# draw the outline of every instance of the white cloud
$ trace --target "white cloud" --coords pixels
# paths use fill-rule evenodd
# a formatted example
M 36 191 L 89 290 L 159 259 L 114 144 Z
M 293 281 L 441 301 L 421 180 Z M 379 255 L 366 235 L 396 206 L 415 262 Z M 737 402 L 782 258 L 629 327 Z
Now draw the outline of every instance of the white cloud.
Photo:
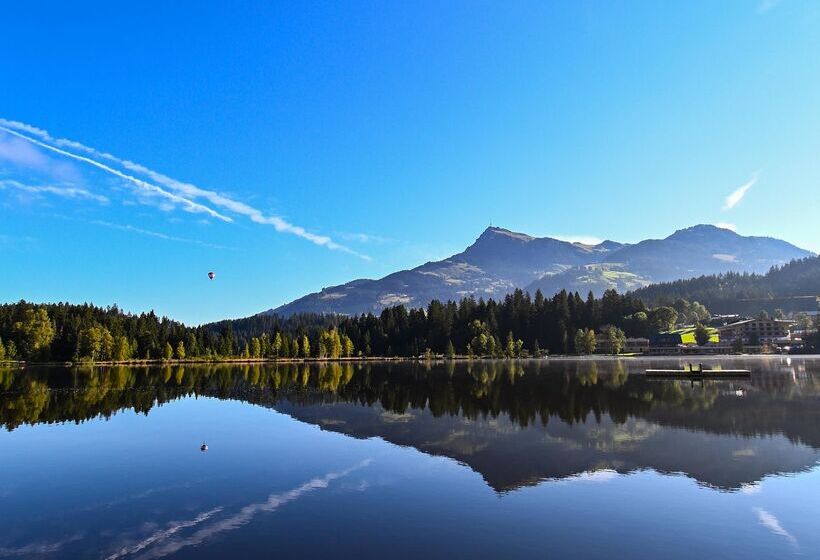
M 734 232 L 738 231 L 736 225 L 732 223 L 723 222 L 719 222 L 714 224 L 716 227 L 729 230 L 733 232 Z
M 66 162 L 56 162 L 47 157 L 33 146 L 30 142 L 6 133 L 0 133 L 0 162 L 7 162 L 15 166 L 21 166 L 39 171 L 61 180 L 69 180 L 76 179 L 79 175 L 74 166 Z
M 222 245 L 213 244 L 194 239 L 179 237 L 140 228 L 127 224 L 118 224 L 99 220 L 95 220 L 88 223 L 122 231 L 130 232 L 145 236 L 165 240 L 193 244 L 216 249 L 231 249 Z
M 774 515 L 767 511 L 761 508 L 755 508 L 758 518 L 759 523 L 775 534 L 783 537 L 787 539 L 791 545 L 797 548 L 799 545 L 795 537 L 785 529 Z
M 596 236 L 588 235 L 549 235 L 549 237 L 563 241 L 574 243 L 578 243 L 586 245 L 597 245 L 603 242 L 605 240 Z
M 0 129 L 45 148 L 89 164 L 131 182 L 155 195 L 162 196 L 169 202 L 180 204 L 188 211 L 204 212 L 229 223 L 232 219 L 208 207 L 190 200 L 200 198 L 225 211 L 245 216 L 254 223 L 271 226 L 279 232 L 288 233 L 329 249 L 346 252 L 366 260 L 371 260 L 369 256 L 364 255 L 336 242 L 330 237 L 313 233 L 278 216 L 267 215 L 260 210 L 219 192 L 203 189 L 193 184 L 179 181 L 141 165 L 92 148 L 71 140 L 52 137 L 47 131 L 19 122 L 0 119 Z M 112 162 L 134 173 L 145 176 L 173 192 L 169 192 L 155 185 L 116 170 L 96 160 L 69 152 L 60 148 L 66 148 L 85 153 L 101 160 Z M 38 137 L 40 140 L 25 136 L 22 132 Z
M 9 135 L 4 134 L 0 136 L 0 159 L 15 164 L 38 169 L 46 167 L 48 162 L 46 157 L 39 151 L 34 148 L 29 142 Z
M 739 187 L 726 197 L 723 210 L 729 210 L 735 207 L 745 196 L 747 192 L 757 181 L 759 177 L 755 176 L 753 178 Z
M 169 202 L 180 205 L 184 210 L 196 213 L 203 212 L 227 222 L 232 222 L 232 219 L 217 212 L 208 207 L 167 191 L 157 186 L 117 170 L 90 158 L 75 154 L 30 137 L 1 125 L 0 130 L 16 136 L 53 152 L 88 164 L 127 181 L 142 190 L 144 194 L 160 197 Z M 0 120 L 0 124 L 4 121 Z
M 363 233 L 351 232 L 343 232 L 339 234 L 343 239 L 364 244 L 384 244 L 392 242 L 393 240 L 389 238 L 381 236 Z
M 12 189 L 32 194 L 51 194 L 65 198 L 93 200 L 106 205 L 109 201 L 107 197 L 91 192 L 83 188 L 71 186 L 58 186 L 46 185 L 42 186 L 36 185 L 28 185 L 12 180 L 0 180 L 0 190 L 8 189 Z

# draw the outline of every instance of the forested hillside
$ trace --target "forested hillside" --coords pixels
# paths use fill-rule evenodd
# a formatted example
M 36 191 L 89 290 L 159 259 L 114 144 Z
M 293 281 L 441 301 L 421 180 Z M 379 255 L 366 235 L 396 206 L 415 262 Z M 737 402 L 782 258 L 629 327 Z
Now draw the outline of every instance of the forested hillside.
M 793 307 L 817 306 L 816 300 L 812 299 L 820 295 L 820 257 L 810 257 L 803 259 L 795 260 L 779 267 L 772 267 L 768 273 L 762 275 L 745 273 L 728 273 L 704 276 L 686 280 L 654 284 L 634 291 L 632 295 L 650 305 L 667 305 L 678 299 L 696 300 L 702 303 L 712 312 L 725 313 L 733 312 L 750 313 L 777 307 L 787 310 L 801 310 Z

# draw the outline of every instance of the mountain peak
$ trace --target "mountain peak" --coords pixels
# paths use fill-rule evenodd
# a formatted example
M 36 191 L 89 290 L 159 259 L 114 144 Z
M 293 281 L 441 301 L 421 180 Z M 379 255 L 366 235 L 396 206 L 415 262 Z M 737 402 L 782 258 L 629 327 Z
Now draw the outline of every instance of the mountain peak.
M 606 241 L 593 245 L 576 244 L 547 237 L 536 237 L 499 227 L 487 227 L 474 243 L 461 252 L 440 261 L 429 262 L 412 269 L 398 271 L 377 280 L 362 280 L 329 288 L 303 297 L 272 311 L 287 316 L 296 313 L 331 313 L 354 314 L 370 312 L 378 313 L 386 307 L 402 303 L 409 307 L 425 307 L 432 299 L 457 301 L 466 296 L 500 299 L 517 288 L 572 291 L 601 293 L 607 289 L 627 291 L 648 283 L 668 281 L 730 271 L 743 272 L 764 272 L 774 265 L 811 254 L 785 242 L 762 237 L 746 237 L 713 225 L 702 224 L 677 231 L 665 239 L 648 239 L 631 245 Z
M 691 236 L 712 235 L 728 235 L 740 237 L 737 233 L 729 229 L 710 224 L 700 224 L 677 230 L 666 238 L 669 239 L 674 239 Z
M 478 239 L 484 239 L 501 236 L 526 241 L 530 241 L 536 238 L 526 234 L 512 231 L 504 228 L 489 226 L 481 234 Z

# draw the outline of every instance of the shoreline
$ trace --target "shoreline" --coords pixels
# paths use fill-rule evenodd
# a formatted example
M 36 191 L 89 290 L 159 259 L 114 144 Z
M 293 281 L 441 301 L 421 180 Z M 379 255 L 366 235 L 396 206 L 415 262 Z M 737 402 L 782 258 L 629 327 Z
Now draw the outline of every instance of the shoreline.
M 0 366 L 37 367 L 130 366 L 168 366 L 191 365 L 259 365 L 321 363 L 404 362 L 438 362 L 525 361 L 609 360 L 636 359 L 645 360 L 678 358 L 684 360 L 698 359 L 703 360 L 787 358 L 795 357 L 800 358 L 813 357 L 820 358 L 820 354 L 676 354 L 657 355 L 637 354 L 618 354 L 568 355 L 561 354 L 548 356 L 512 358 L 500 357 L 478 357 L 458 356 L 447 358 L 442 356 L 426 357 L 383 357 L 379 356 L 338 358 L 244 358 L 213 360 L 200 359 L 142 360 L 81 362 L 64 361 L 28 362 L 20 360 L 0 361 Z

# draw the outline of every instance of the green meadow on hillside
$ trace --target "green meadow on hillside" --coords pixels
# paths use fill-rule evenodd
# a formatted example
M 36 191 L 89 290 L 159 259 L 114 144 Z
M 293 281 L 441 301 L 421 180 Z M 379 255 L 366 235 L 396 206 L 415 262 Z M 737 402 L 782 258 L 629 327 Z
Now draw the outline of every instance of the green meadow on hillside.
M 696 344 L 695 335 L 695 326 L 690 326 L 674 330 L 668 332 L 671 334 L 681 334 L 681 342 L 684 344 Z M 717 329 L 710 327 L 706 327 L 710 334 L 709 342 L 715 343 L 719 342 L 719 335 Z

